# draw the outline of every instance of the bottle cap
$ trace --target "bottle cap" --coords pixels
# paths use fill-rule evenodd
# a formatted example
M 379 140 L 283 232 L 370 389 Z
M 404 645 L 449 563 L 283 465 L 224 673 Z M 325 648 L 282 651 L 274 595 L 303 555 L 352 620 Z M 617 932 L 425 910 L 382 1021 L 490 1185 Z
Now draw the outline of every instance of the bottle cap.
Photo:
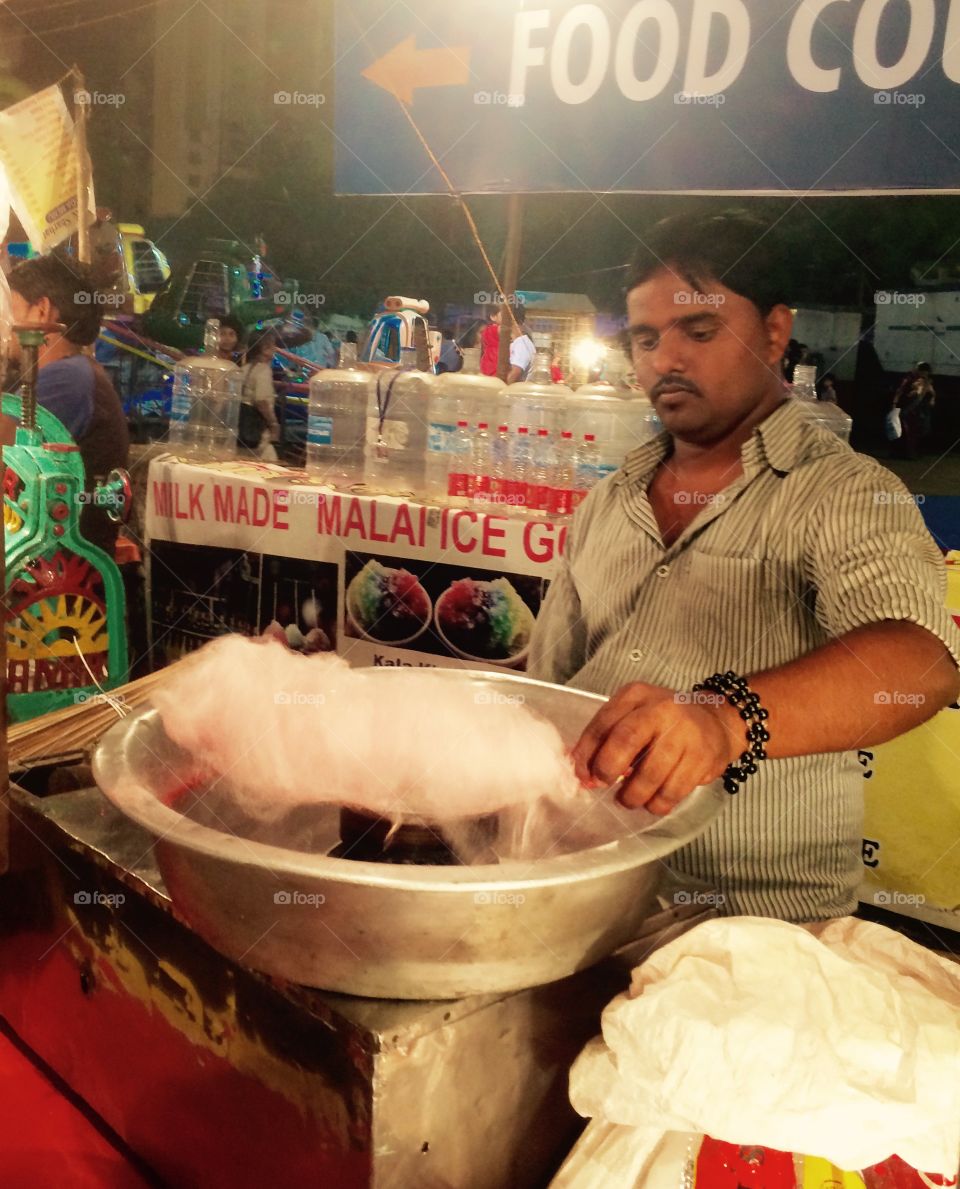
M 508 425 L 503 424 L 498 427 L 498 432 L 503 433 L 508 432 Z
M 465 420 L 459 420 L 457 423 L 458 428 L 467 428 L 469 423 Z
M 538 435 L 543 437 L 548 436 L 549 432 L 547 428 L 538 428 Z
M 518 428 L 518 433 L 523 434 L 528 434 L 528 427 L 522 426 Z
M 588 442 L 595 442 L 595 434 L 584 434 L 584 440 Z
M 563 439 L 568 440 L 572 438 L 572 431 L 564 430 L 561 435 Z
M 478 429 L 483 430 L 488 430 L 488 422 L 478 422 Z

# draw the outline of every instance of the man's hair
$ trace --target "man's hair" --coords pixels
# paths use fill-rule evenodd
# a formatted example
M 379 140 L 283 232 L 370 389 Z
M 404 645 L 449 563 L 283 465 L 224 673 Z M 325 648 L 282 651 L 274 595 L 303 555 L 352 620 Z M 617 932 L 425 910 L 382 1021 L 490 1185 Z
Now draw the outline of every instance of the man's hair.
M 62 336 L 75 345 L 86 346 L 92 344 L 98 337 L 103 314 L 103 309 L 90 267 L 63 253 L 55 251 L 49 255 L 34 258 L 17 264 L 8 275 L 9 287 L 32 305 L 46 296 L 56 309 L 60 320 L 66 328 Z
M 243 322 L 235 316 L 231 315 L 227 315 L 219 318 L 220 329 L 232 329 L 237 336 L 238 344 L 242 344 L 246 337 L 246 328 Z
M 711 282 L 718 282 L 753 303 L 764 317 L 776 305 L 788 302 L 783 280 L 785 274 L 782 243 L 771 225 L 741 210 L 732 210 L 718 215 L 686 214 L 672 216 L 657 223 L 644 239 L 628 275 L 627 292 L 646 281 L 662 268 L 671 268 L 698 293 Z

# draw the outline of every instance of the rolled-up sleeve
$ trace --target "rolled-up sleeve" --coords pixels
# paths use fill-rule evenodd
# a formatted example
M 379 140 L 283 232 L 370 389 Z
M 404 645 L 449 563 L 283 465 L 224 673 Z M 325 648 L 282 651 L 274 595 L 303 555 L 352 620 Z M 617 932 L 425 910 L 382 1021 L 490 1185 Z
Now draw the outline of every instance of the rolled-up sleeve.
M 893 474 L 879 465 L 866 460 L 859 472 L 830 487 L 810 516 L 810 537 L 807 548 L 817 621 L 831 636 L 838 637 L 857 628 L 885 620 L 909 621 L 922 627 L 940 639 L 960 666 L 960 632 L 945 606 L 946 576 L 942 555 L 925 526 L 915 499 Z
M 569 534 L 565 555 L 561 562 L 559 572 L 552 582 L 539 612 L 533 633 L 527 667 L 527 676 L 556 684 L 564 684 L 582 667 L 586 659 L 586 630 L 580 601 L 571 567 L 575 548 L 575 523 Z

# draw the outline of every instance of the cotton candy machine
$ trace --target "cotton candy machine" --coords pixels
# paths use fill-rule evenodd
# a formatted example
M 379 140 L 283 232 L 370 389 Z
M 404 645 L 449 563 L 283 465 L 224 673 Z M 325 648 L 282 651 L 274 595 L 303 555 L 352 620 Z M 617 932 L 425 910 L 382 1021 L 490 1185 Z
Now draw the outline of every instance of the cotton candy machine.
M 158 863 L 175 906 L 196 932 L 225 955 L 255 969 L 306 985 L 363 996 L 406 999 L 435 999 L 514 990 L 554 981 L 589 966 L 634 937 L 653 908 L 665 857 L 703 831 L 723 807 L 724 795 L 715 784 L 699 789 L 666 818 L 618 807 L 611 789 L 584 799 L 582 811 L 556 829 L 554 843 L 538 858 L 496 860 L 497 814 L 465 823 L 475 844 L 469 864 L 462 863 L 462 834 L 421 822 L 388 823 L 334 805 L 301 807 L 271 825 L 247 820 L 214 789 L 182 789 L 190 784 L 191 758 L 167 736 L 157 710 L 147 709 L 120 722 L 102 741 L 93 764 L 101 790 L 124 814 L 153 834 Z M 425 669 L 422 681 L 473 682 L 478 698 L 517 698 L 556 726 L 566 744 L 573 744 L 603 701 L 601 697 L 512 676 Z M 389 682 L 400 676 L 396 670 L 374 670 L 370 679 Z M 430 749 L 429 731 L 424 731 L 425 763 Z

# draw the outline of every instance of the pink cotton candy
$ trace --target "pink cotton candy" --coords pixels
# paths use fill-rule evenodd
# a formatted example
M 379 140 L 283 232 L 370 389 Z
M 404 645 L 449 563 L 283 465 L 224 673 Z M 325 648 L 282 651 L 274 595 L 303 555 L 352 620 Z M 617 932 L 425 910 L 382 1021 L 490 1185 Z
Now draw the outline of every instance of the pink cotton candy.
M 379 671 L 353 669 L 333 654 L 302 656 L 275 642 L 228 636 L 207 645 L 152 695 L 169 736 L 208 768 L 212 777 L 223 777 L 240 809 L 263 821 L 273 821 L 299 805 L 328 803 L 349 805 L 388 818 L 424 818 L 439 822 L 495 812 L 508 807 L 531 806 L 543 798 L 561 803 L 582 794 L 558 731 L 517 701 L 491 695 L 466 676 L 460 683 L 426 669 L 382 675 Z

